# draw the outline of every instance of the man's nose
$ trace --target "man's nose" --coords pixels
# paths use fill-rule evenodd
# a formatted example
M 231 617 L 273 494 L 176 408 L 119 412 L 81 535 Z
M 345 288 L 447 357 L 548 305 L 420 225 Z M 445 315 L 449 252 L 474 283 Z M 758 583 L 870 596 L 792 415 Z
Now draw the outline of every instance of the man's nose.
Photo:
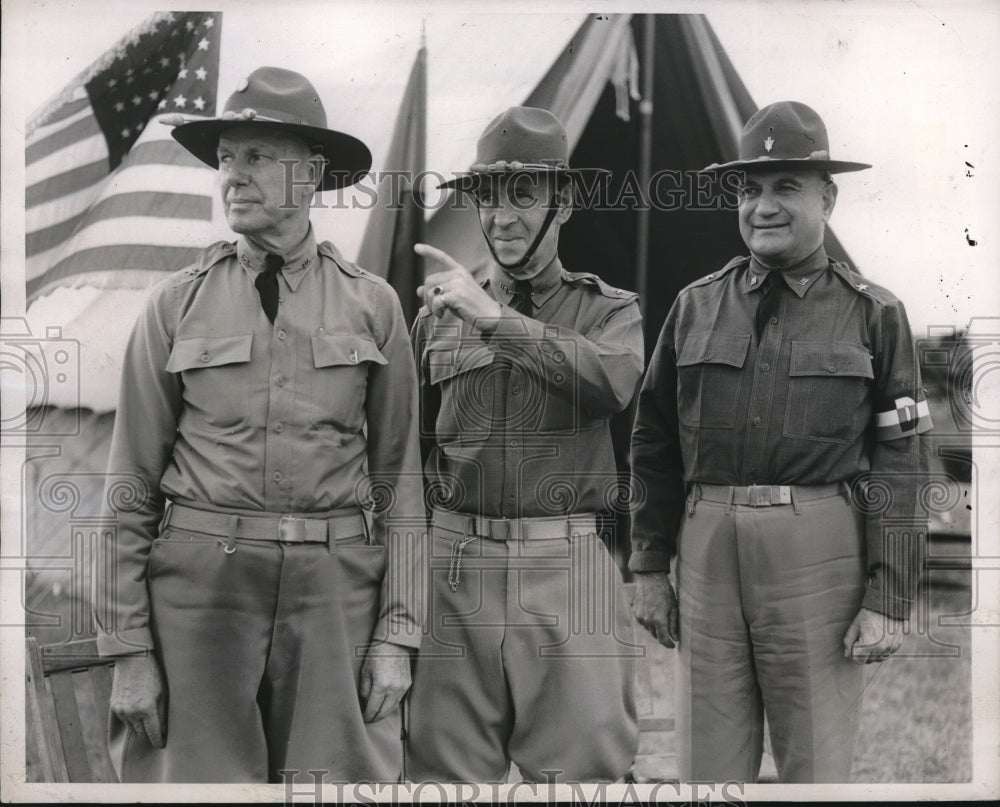
M 780 209 L 774 194 L 770 189 L 764 188 L 761 191 L 756 201 L 756 213 L 766 216 L 776 214 Z
M 500 203 L 496 208 L 493 215 L 495 223 L 501 227 L 505 227 L 514 223 L 517 217 L 517 211 L 506 201 Z
M 236 160 L 232 160 L 220 167 L 221 178 L 224 185 L 245 185 L 249 180 L 246 170 L 246 166 Z

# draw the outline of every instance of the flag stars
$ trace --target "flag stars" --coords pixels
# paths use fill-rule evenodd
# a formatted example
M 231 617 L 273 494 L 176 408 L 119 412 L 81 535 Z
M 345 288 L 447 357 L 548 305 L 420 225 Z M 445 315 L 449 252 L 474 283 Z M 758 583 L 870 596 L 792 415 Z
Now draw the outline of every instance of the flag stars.
M 167 100 L 168 99 L 164 98 L 159 101 L 159 102 L 156 108 L 161 110 L 166 108 L 167 106 Z
M 159 96 L 159 92 L 155 90 L 148 93 L 148 98 L 153 102 L 157 101 Z
M 194 107 L 198 110 L 205 110 L 205 100 L 200 96 L 193 100 Z
M 188 72 L 187 68 L 181 68 L 178 74 L 178 79 L 186 79 L 188 76 Z
M 202 37 L 198 44 L 198 50 L 207 50 L 210 44 L 208 40 Z
M 170 61 L 169 57 L 163 56 L 159 61 L 162 67 L 165 68 L 169 67 Z
M 107 82 L 107 85 L 109 89 L 113 89 L 117 84 L 117 80 L 113 78 Z
M 116 111 L 120 112 L 124 111 L 125 107 L 124 103 L 120 101 L 116 102 L 114 106 Z
M 189 20 L 185 22 L 185 28 L 189 31 L 193 31 L 195 27 L 195 23 Z
M 210 29 L 214 26 L 214 18 L 209 17 L 205 22 L 204 24 L 205 28 Z
M 137 95 L 135 95 L 131 100 L 134 106 L 140 106 L 142 102 L 142 100 L 141 96 Z
M 186 105 L 188 100 L 183 94 L 179 94 L 174 100 L 175 107 L 176 106 L 183 109 Z
M 198 68 L 195 72 L 197 79 L 202 81 L 206 80 L 207 76 L 207 71 L 203 68 Z
M 131 136 L 131 132 L 129 128 L 124 128 L 121 133 L 121 136 L 123 140 L 127 140 Z

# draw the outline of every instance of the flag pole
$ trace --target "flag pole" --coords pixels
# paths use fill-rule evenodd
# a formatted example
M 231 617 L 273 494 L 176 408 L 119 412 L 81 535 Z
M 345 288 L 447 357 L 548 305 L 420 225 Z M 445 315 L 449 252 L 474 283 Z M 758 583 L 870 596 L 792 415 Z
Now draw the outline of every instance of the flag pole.
M 636 290 L 641 314 L 645 319 L 647 293 L 649 232 L 650 226 L 650 200 L 648 192 L 651 172 L 653 105 L 653 93 L 655 54 L 655 14 L 644 14 L 643 19 L 643 52 L 641 66 L 641 99 L 639 105 L 639 125 L 640 129 L 638 171 L 639 187 L 646 190 L 644 202 L 637 212 L 636 253 Z

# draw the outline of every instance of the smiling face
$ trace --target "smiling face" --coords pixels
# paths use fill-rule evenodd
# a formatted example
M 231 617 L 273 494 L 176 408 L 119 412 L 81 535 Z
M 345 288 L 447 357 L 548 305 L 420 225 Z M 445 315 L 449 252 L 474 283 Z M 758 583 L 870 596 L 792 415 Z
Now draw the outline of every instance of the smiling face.
M 234 232 L 250 236 L 263 245 L 277 245 L 303 235 L 308 228 L 309 209 L 322 166 L 322 158 L 312 153 L 304 141 L 297 137 L 279 132 L 262 132 L 251 127 L 237 127 L 226 130 L 220 137 L 218 149 L 220 191 L 228 224 Z
M 571 186 L 566 185 L 555 194 L 554 180 L 547 174 L 538 175 L 522 173 L 484 179 L 476 194 L 477 204 L 483 231 L 492 245 L 498 259 L 505 264 L 515 263 L 523 257 L 543 226 L 553 195 L 559 208 L 537 249 L 525 265 L 517 269 L 505 270 L 516 279 L 529 279 L 540 273 L 553 259 L 557 253 L 559 228 L 570 216 Z
M 806 258 L 820 246 L 824 236 L 825 226 L 834 208 L 838 187 L 818 170 L 776 170 L 757 172 L 748 172 L 739 192 L 739 224 L 742 237 L 753 256 L 763 265 L 778 269 L 791 266 Z

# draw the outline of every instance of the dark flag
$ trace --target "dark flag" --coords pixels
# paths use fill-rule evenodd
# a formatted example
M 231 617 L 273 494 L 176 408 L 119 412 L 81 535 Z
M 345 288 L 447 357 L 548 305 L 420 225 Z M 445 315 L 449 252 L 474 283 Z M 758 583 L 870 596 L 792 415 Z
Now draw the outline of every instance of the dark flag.
M 377 200 L 368 222 L 358 256 L 359 266 L 387 279 L 397 292 L 408 324 L 412 323 L 418 308 L 416 289 L 423 279 L 422 260 L 413 251 L 413 245 L 424 240 L 424 209 L 421 203 L 419 181 L 425 171 L 426 159 L 426 108 L 427 58 L 426 49 L 422 41 L 398 113 L 383 174 L 377 185 Z

